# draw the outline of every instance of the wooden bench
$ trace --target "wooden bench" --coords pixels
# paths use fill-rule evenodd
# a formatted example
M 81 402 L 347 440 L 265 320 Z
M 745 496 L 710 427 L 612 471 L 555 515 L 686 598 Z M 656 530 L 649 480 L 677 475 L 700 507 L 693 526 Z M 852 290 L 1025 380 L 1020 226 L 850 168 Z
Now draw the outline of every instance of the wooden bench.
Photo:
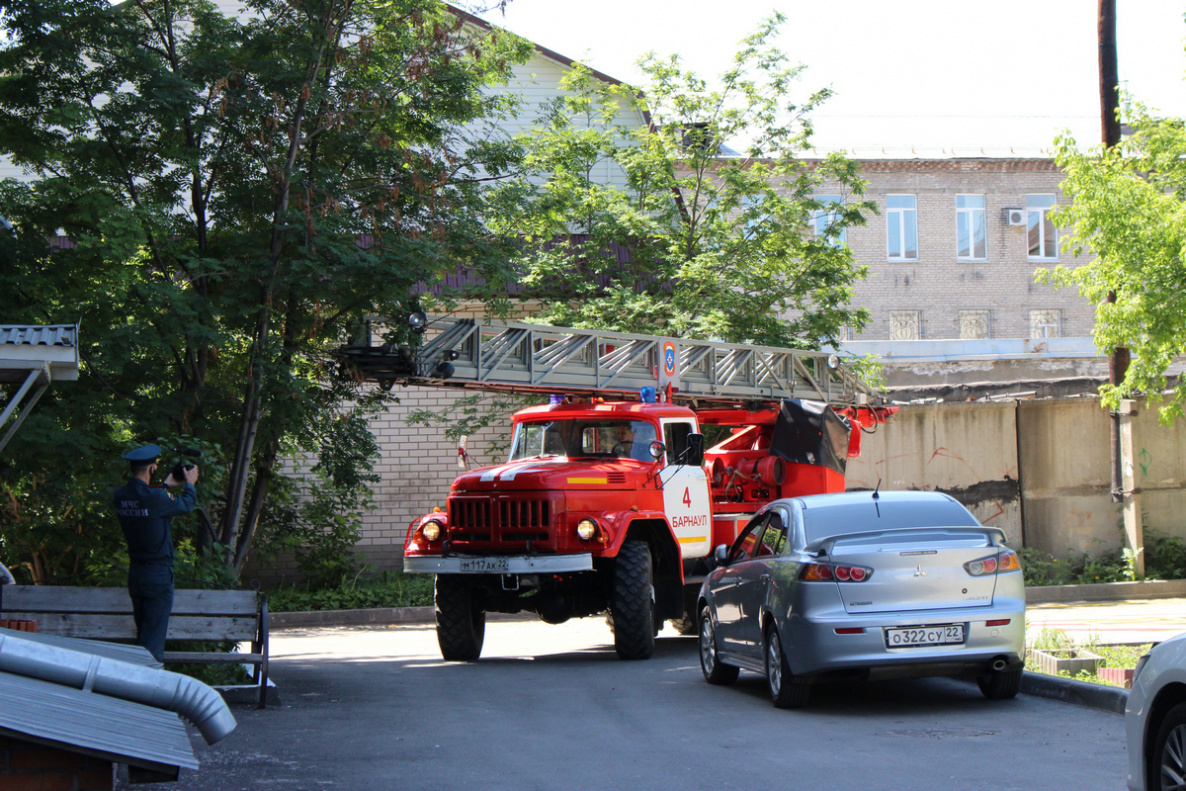
M 251 653 L 215 651 L 164 651 L 164 663 L 220 663 L 253 665 L 252 683 L 259 686 L 258 708 L 265 708 L 268 678 L 268 615 L 265 595 L 256 591 L 180 589 L 174 591 L 174 601 L 166 641 L 251 642 Z M 39 633 L 67 637 L 131 642 L 136 636 L 131 600 L 126 588 L 0 585 L 0 617 L 36 621 Z

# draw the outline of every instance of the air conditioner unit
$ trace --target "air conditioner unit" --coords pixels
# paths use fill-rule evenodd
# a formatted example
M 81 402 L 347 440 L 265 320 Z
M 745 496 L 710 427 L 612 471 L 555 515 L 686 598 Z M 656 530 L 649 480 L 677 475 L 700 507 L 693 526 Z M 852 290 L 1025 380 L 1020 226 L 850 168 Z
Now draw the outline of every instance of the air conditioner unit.
M 1004 208 L 1002 211 L 1002 219 L 1008 226 L 1022 226 L 1026 225 L 1026 210 L 1019 208 Z

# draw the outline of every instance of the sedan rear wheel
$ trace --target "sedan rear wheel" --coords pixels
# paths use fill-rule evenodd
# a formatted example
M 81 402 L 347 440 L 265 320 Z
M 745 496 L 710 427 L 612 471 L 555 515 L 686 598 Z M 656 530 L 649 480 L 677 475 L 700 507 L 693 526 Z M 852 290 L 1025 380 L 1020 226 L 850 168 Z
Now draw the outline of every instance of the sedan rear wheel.
M 1019 692 L 1023 675 L 1023 668 L 994 672 L 976 677 L 979 687 L 986 697 L 993 700 L 999 700 L 1010 699 L 1016 696 Z
M 1152 791 L 1165 791 L 1186 787 L 1186 704 L 1179 704 L 1170 710 L 1162 722 L 1152 746 L 1152 752 L 1146 764 L 1147 776 L 1146 788 Z
M 731 684 L 738 678 L 739 668 L 721 662 L 718 657 L 715 639 L 715 633 L 709 612 L 706 607 L 701 613 L 699 635 L 699 651 L 701 668 L 706 681 L 711 684 L 720 685 Z
M 777 708 L 790 709 L 801 708 L 807 703 L 810 691 L 809 683 L 794 677 L 787 662 L 776 627 L 772 624 L 767 627 L 766 634 L 765 668 L 768 687 L 773 703 Z

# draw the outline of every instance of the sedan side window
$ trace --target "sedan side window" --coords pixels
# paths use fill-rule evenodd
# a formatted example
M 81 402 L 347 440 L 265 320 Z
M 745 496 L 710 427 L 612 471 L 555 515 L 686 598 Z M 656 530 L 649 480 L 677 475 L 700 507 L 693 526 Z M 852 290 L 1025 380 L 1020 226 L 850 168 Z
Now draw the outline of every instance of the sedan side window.
M 768 515 L 762 515 L 750 523 L 737 538 L 729 553 L 728 563 L 733 563 L 753 557 L 760 544 L 761 535 L 768 519 Z
M 771 515 L 770 519 L 758 545 L 757 550 L 757 556 L 775 556 L 780 555 L 785 551 L 787 540 L 787 533 L 786 528 L 780 516 L 776 513 Z

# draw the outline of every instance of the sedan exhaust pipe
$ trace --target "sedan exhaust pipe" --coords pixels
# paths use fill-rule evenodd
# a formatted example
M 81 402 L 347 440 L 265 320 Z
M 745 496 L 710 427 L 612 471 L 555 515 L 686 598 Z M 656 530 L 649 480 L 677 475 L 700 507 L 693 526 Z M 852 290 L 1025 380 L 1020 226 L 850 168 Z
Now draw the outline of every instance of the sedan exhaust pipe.
M 1001 657 L 997 657 L 992 661 L 991 666 L 992 670 L 997 672 L 1004 671 L 1007 667 L 1007 662 L 1005 658 Z

